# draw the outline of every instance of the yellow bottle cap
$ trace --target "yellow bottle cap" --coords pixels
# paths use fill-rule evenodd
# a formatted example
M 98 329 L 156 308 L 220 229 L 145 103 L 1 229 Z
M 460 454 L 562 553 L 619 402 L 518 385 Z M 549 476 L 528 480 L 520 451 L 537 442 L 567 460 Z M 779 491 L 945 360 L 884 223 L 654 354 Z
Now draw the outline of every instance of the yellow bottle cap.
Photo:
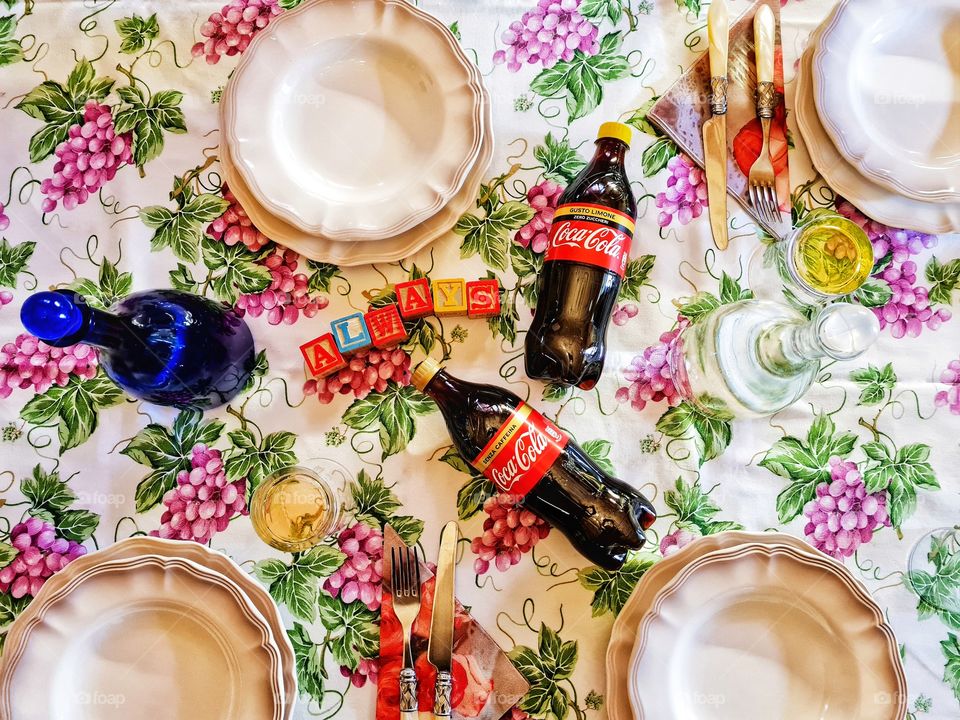
M 431 357 L 427 357 L 417 366 L 412 375 L 411 382 L 417 389 L 422 391 L 430 381 L 442 368 L 438 362 Z
M 629 125 L 618 122 L 606 122 L 600 125 L 596 139 L 607 138 L 614 138 L 620 140 L 629 146 L 632 138 L 632 131 Z

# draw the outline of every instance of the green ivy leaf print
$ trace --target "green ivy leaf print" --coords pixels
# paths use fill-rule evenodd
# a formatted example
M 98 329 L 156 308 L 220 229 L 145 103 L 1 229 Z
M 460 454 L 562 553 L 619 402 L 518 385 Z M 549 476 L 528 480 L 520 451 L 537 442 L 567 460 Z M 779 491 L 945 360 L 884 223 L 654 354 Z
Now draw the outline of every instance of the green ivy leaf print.
M 642 171 L 645 177 L 653 177 L 667 166 L 669 160 L 679 153 L 679 149 L 673 141 L 666 137 L 660 137 L 644 149 L 641 158 L 641 163 Z
M 514 302 L 502 302 L 500 312 L 497 316 L 488 318 L 487 323 L 493 337 L 502 337 L 511 345 L 515 344 L 517 333 L 517 327 L 519 320 L 519 313 Z
M 70 287 L 83 296 L 91 306 L 102 309 L 108 308 L 131 292 L 133 285 L 133 278 L 130 272 L 119 273 L 115 265 L 105 258 L 101 263 L 97 282 L 87 279 L 79 279 L 73 282 Z
M 941 641 L 941 648 L 946 661 L 944 669 L 944 682 L 949 685 L 958 701 L 960 701 L 960 642 L 957 635 L 949 633 L 947 640 Z
M 293 628 L 286 630 L 294 650 L 299 691 L 318 701 L 322 700 L 324 689 L 324 681 L 327 677 L 326 672 L 321 663 L 317 645 L 311 639 L 305 627 L 294 621 Z
M 120 53 L 131 54 L 139 53 L 149 42 L 157 37 L 159 33 L 159 26 L 155 12 L 147 18 L 143 18 L 135 14 L 131 17 L 125 17 L 115 21 L 115 28 L 122 41 L 119 49 Z
M 9 543 L 0 542 L 0 568 L 3 568 L 9 565 L 17 556 L 19 554 L 19 550 Z
M 13 246 L 4 237 L 0 242 L 0 287 L 16 288 L 18 276 L 26 267 L 35 249 L 36 243 L 31 241 L 25 241 Z
M 530 86 L 532 91 L 545 98 L 564 98 L 570 122 L 582 117 L 593 111 L 603 99 L 602 82 L 620 79 L 629 74 L 629 63 L 626 57 L 618 53 L 624 39 L 621 32 L 608 33 L 601 41 L 599 53 L 590 57 L 578 49 L 571 60 L 559 62 L 552 67 L 544 69 L 535 77 Z
M 22 419 L 34 425 L 57 426 L 61 452 L 76 447 L 86 441 L 97 428 L 99 410 L 121 403 L 124 397 L 121 389 L 101 373 L 90 379 L 71 376 L 66 386 L 53 386 L 44 393 L 36 396 L 23 407 L 20 414 Z
M 892 296 L 892 291 L 888 283 L 884 280 L 876 278 L 869 278 L 860 288 L 853 293 L 853 298 L 862 305 L 866 307 L 881 307 L 887 304 Z
M 240 243 L 231 246 L 204 236 L 201 242 L 201 250 L 204 263 L 210 272 L 209 283 L 216 296 L 223 302 L 233 304 L 240 294 L 256 293 L 265 289 L 270 285 L 271 277 L 269 269 L 255 262 L 259 255 L 248 250 Z
M 934 537 L 928 557 L 934 568 L 934 573 L 921 570 L 910 571 L 904 583 L 918 595 L 918 616 L 920 621 L 937 615 L 946 626 L 960 631 L 960 611 L 953 609 L 951 601 L 960 587 L 960 553 L 956 553 L 952 544 Z
M 155 231 L 151 241 L 151 250 L 156 251 L 169 247 L 177 258 L 189 262 L 195 262 L 199 259 L 203 224 L 214 220 L 224 213 L 230 204 L 221 197 L 211 194 L 202 194 L 194 197 L 174 210 L 161 206 L 150 206 L 140 210 L 140 218 L 143 223 Z M 180 195 L 177 200 L 183 201 L 184 196 Z M 230 249 L 225 243 L 216 243 Z
M 571 678 L 578 658 L 578 647 L 576 641 L 563 642 L 555 631 L 542 624 L 538 636 L 538 646 L 537 650 L 524 646 L 516 646 L 509 654 L 511 661 L 530 684 L 530 689 L 517 706 L 532 717 L 545 720 L 552 715 L 557 720 L 564 720 L 569 712 L 571 700 L 568 690 L 560 685 L 560 681 Z
M 23 52 L 22 47 L 18 41 L 13 37 L 17 24 L 17 20 L 16 16 L 11 15 L 9 16 L 0 17 L 0 67 L 18 62 L 23 59 Z
M 676 522 L 679 527 L 685 529 L 695 528 L 703 536 L 730 530 L 742 530 L 743 526 L 739 523 L 731 521 L 722 521 L 714 518 L 721 510 L 702 488 L 699 481 L 687 485 L 682 478 L 678 478 L 673 489 L 664 492 L 664 502 L 677 516 Z
M 545 385 L 543 390 L 542 397 L 544 401 L 551 402 L 557 402 L 561 401 L 571 394 L 573 388 L 559 383 L 550 382 Z
M 533 155 L 536 160 L 543 168 L 545 178 L 564 185 L 569 184 L 585 166 L 586 162 L 569 144 L 569 140 L 565 137 L 558 140 L 553 138 L 552 133 L 547 133 L 544 139 L 544 144 L 536 146 L 533 151 Z
M 676 3 L 679 10 L 683 10 L 685 9 L 697 17 L 701 9 L 701 0 L 676 0 Z
M 702 318 L 721 305 L 719 298 L 710 292 L 705 291 L 701 291 L 677 306 L 679 314 L 689 319 L 691 323 L 695 323 Z
M 320 621 L 330 634 L 329 647 L 336 662 L 352 670 L 356 670 L 361 658 L 369 658 L 376 657 L 379 651 L 379 632 L 378 615 L 360 602 L 348 603 L 320 592 L 318 605 Z
M 578 570 L 578 579 L 585 589 L 594 593 L 592 604 L 592 616 L 597 617 L 609 612 L 616 615 L 621 611 L 643 574 L 655 564 L 653 558 L 631 555 L 618 571 L 612 571 L 597 567 Z
M 732 426 L 730 420 L 720 418 L 704 414 L 687 401 L 668 409 L 657 422 L 656 428 L 668 437 L 693 440 L 699 459 L 697 464 L 701 466 L 706 462 L 719 456 L 730 443 L 732 436 Z
M 118 94 L 123 102 L 115 117 L 115 133 L 120 134 L 133 131 L 132 147 L 134 163 L 141 168 L 149 161 L 160 155 L 164 145 L 164 131 L 179 134 L 187 132 L 183 111 L 179 106 L 183 98 L 183 93 L 175 90 L 162 90 L 148 97 L 138 85 L 131 85 L 117 89 Z
M 648 114 L 658 100 L 660 96 L 654 96 L 647 101 L 633 112 L 631 116 L 625 120 L 625 123 L 646 134 L 656 137 L 661 137 L 662 133 L 659 130 L 648 118 Z
M 456 470 L 470 476 L 470 480 L 461 487 L 457 495 L 457 503 L 458 519 L 466 520 L 476 515 L 482 508 L 485 501 L 498 493 L 496 486 L 483 475 L 465 461 L 456 449 L 451 445 L 439 459 Z
M 465 259 L 479 254 L 484 263 L 492 268 L 506 269 L 510 246 L 509 231 L 518 229 L 527 223 L 534 215 L 534 209 L 527 204 L 517 201 L 509 201 L 501 204 L 482 218 L 469 213 L 461 216 L 454 228 L 455 233 L 463 236 L 460 252 L 461 258 Z
M 879 441 L 865 444 L 863 449 L 868 458 L 876 463 L 862 472 L 867 492 L 872 493 L 885 490 L 889 493 L 889 510 L 891 523 L 897 530 L 916 507 L 918 489 L 922 488 L 934 490 L 941 488 L 932 467 L 928 460 L 931 448 L 926 444 L 916 443 L 903 446 L 894 453 L 890 447 Z
M 356 430 L 377 430 L 379 435 L 383 459 L 404 450 L 415 433 L 415 417 L 433 412 L 436 405 L 412 386 L 401 386 L 392 380 L 384 391 L 372 393 L 365 398 L 355 400 L 343 416 L 343 423 Z
M 878 405 L 894 387 L 897 381 L 897 376 L 892 367 L 892 363 L 887 363 L 882 369 L 872 365 L 851 372 L 850 379 L 861 388 L 858 405 Z
M 409 546 L 415 545 L 419 540 L 422 534 L 424 527 L 424 521 L 408 515 L 390 517 L 388 523 L 398 535 L 403 542 Z
M 285 605 L 296 618 L 311 622 L 316 620 L 319 595 L 319 580 L 332 574 L 346 561 L 346 556 L 335 548 L 324 545 L 318 545 L 303 553 L 296 553 L 289 565 L 278 559 L 270 559 L 256 563 L 255 574 L 260 580 L 268 584 L 269 592 L 276 602 Z
M 640 294 L 642 287 L 646 285 L 649 275 L 653 268 L 656 259 L 655 255 L 643 255 L 636 259 L 628 261 L 624 278 L 619 289 L 618 301 L 641 301 Z
M 753 298 L 753 293 L 748 289 L 741 287 L 738 281 L 725 272 L 722 272 L 719 285 L 719 301 L 721 305 L 729 304 L 743 300 Z
M 618 24 L 622 16 L 623 10 L 622 0 L 584 0 L 579 9 L 580 14 L 588 18 L 600 20 L 604 16 L 608 18 L 613 25 Z
M 340 273 L 339 269 L 336 265 L 316 261 L 308 260 L 306 265 L 313 271 L 308 280 L 308 289 L 310 293 L 321 292 L 329 292 L 332 279 Z
M 542 267 L 543 256 L 513 242 L 510 247 L 511 266 L 519 278 L 523 278 L 537 275 Z
M 247 477 L 247 493 L 251 495 L 264 477 L 282 468 L 297 465 L 298 459 L 293 449 L 296 439 L 296 434 L 286 431 L 273 432 L 267 435 L 258 443 L 252 430 L 242 429 L 227 433 L 232 446 L 225 454 L 224 468 L 229 479 L 233 481 Z
M 411 516 L 394 514 L 402 505 L 390 487 L 386 486 L 381 477 L 371 478 L 365 470 L 361 470 L 355 482 L 351 484 L 350 491 L 356 510 L 357 519 L 379 528 L 386 524 L 390 525 L 408 546 L 417 543 L 424 528 L 423 521 Z
M 22 479 L 20 485 L 21 492 L 31 505 L 29 514 L 49 521 L 56 527 L 60 536 L 81 543 L 89 539 L 99 524 L 100 516 L 88 510 L 69 508 L 77 498 L 75 494 L 56 472 L 47 473 L 38 465 L 33 468 L 31 476 Z
M 926 279 L 932 284 L 929 293 L 929 299 L 932 304 L 951 304 L 953 291 L 960 285 L 960 258 L 952 260 L 946 263 L 942 263 L 934 256 L 928 263 L 925 270 Z
M 90 538 L 99 524 L 100 516 L 90 511 L 81 509 L 67 511 L 56 517 L 54 523 L 61 537 L 81 543 Z
M 91 62 L 81 58 L 68 76 L 66 85 L 50 80 L 45 81 L 31 91 L 15 107 L 46 124 L 32 136 L 29 145 L 30 160 L 34 163 L 39 162 L 52 154 L 59 143 L 67 139 L 69 127 L 82 120 L 85 102 L 89 99 L 101 100 L 111 91 L 115 81 L 110 78 L 97 78 Z
M 250 376 L 245 386 L 242 391 L 244 393 L 248 392 L 254 388 L 260 378 L 265 377 L 269 369 L 269 364 L 265 350 L 261 350 L 256 354 L 254 366 L 250 372 Z
M 171 285 L 173 288 L 187 292 L 195 292 L 199 289 L 199 284 L 194 278 L 190 269 L 184 263 L 178 263 L 176 269 L 169 271 L 169 277 Z
M 806 441 L 790 436 L 786 436 L 774 444 L 758 464 L 775 474 L 793 481 L 777 497 L 777 509 L 780 522 L 785 524 L 797 516 L 808 501 L 814 498 L 817 484 L 830 480 L 829 460 L 831 456 L 845 457 L 852 451 L 856 441 L 856 435 L 849 432 L 836 433 L 833 419 L 828 414 L 821 414 L 816 417 L 809 430 Z
M 135 495 L 137 513 L 145 512 L 159 503 L 165 493 L 176 486 L 176 476 L 182 470 L 191 470 L 190 456 L 193 446 L 199 443 L 210 445 L 219 440 L 225 424 L 218 420 L 202 423 L 202 412 L 195 410 L 186 410 L 179 413 L 170 429 L 156 423 L 149 424 L 134 437 L 120 452 L 136 462 L 154 470 L 139 482 Z
M 597 439 L 584 442 L 581 447 L 599 467 L 605 472 L 611 475 L 615 475 L 616 471 L 609 457 L 612 448 L 612 444 L 609 440 L 601 439 Z
M 303 2 L 303 0 L 279 0 L 279 6 L 284 9 L 287 10 L 295 8 Z

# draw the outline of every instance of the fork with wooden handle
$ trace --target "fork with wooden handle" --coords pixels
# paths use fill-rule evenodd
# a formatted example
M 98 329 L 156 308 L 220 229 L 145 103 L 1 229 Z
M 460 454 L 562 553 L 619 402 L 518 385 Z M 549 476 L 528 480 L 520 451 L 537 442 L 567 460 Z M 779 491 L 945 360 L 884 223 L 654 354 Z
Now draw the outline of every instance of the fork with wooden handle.
M 400 720 L 418 720 L 418 704 L 417 680 L 411 647 L 411 636 L 412 628 L 420 609 L 420 569 L 416 548 L 393 548 L 391 557 L 393 608 L 403 631 L 403 667 L 400 674 Z
M 774 71 L 774 49 L 775 21 L 773 13 L 767 5 L 761 5 L 754 16 L 754 36 L 757 72 L 757 111 L 762 127 L 763 142 L 760 154 L 750 169 L 748 177 L 749 186 L 748 192 L 751 203 L 757 211 L 763 221 L 770 225 L 778 225 L 780 221 L 779 205 L 775 184 L 776 179 L 769 148 L 770 127 L 777 101 L 777 96 L 773 81 Z

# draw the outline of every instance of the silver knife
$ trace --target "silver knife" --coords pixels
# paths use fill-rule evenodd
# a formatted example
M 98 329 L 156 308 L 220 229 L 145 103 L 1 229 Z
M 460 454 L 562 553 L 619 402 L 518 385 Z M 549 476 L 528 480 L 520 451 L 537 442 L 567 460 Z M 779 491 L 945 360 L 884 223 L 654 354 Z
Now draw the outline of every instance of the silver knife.
M 451 667 L 454 638 L 455 580 L 456 549 L 460 531 L 456 522 L 452 521 L 446 524 L 442 532 L 438 559 L 428 651 L 428 660 L 437 670 L 433 714 L 437 720 L 449 720 L 452 710 L 451 705 L 452 683 Z
M 724 250 L 728 244 L 728 233 L 726 212 L 727 172 L 726 114 L 727 110 L 727 66 L 729 35 L 729 14 L 725 0 L 713 0 L 708 11 L 709 56 L 711 79 L 711 107 L 712 117 L 702 125 L 710 223 L 717 249 Z

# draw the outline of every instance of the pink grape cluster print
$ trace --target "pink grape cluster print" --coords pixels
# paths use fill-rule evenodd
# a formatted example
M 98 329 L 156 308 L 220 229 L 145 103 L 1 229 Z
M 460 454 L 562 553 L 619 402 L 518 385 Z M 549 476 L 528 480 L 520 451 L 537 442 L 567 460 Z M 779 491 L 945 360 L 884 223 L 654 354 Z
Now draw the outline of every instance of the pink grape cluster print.
M 7 290 L 2 290 L 0 293 L 0 307 L 5 306 L 12 302 L 13 298 L 13 293 Z
M 637 316 L 639 312 L 639 308 L 637 304 L 632 302 L 622 303 L 624 304 L 617 303 L 612 314 L 612 319 L 615 325 L 620 326 L 626 325 L 630 320 Z
M 917 264 L 911 258 L 937 245 L 936 236 L 905 229 L 889 227 L 866 217 L 849 202 L 843 199 L 837 205 L 838 212 L 862 227 L 872 242 L 874 257 L 878 260 L 890 255 L 890 263 L 876 276 L 883 279 L 890 287 L 892 296 L 883 307 L 871 308 L 879 319 L 882 330 L 888 327 L 893 338 L 918 337 L 924 328 L 936 330 L 953 315 L 948 308 L 935 309 L 931 306 L 928 288 L 917 283 Z
M 359 351 L 350 357 L 347 367 L 324 378 L 310 379 L 304 383 L 303 389 L 304 395 L 316 395 L 320 404 L 330 404 L 337 394 L 347 395 L 352 393 L 355 398 L 362 399 L 374 391 L 383 392 L 390 381 L 403 385 L 410 385 L 410 374 L 411 356 L 401 348 L 393 347 L 380 350 L 375 348 Z
M 700 536 L 685 529 L 678 529 L 673 532 L 666 535 L 662 539 L 659 547 L 662 555 L 665 558 L 678 552 Z
M 689 322 L 682 318 L 679 325 L 676 329 L 661 334 L 658 343 L 645 349 L 643 353 L 634 357 L 623 371 L 623 376 L 630 384 L 617 390 L 615 397 L 621 403 L 629 402 L 632 408 L 638 412 L 643 410 L 648 402 L 660 402 L 666 400 L 671 407 L 681 404 L 681 397 L 674 381 L 669 363 L 669 358 L 683 329 Z
M 259 293 L 242 295 L 238 299 L 235 306 L 241 315 L 248 313 L 253 317 L 258 317 L 266 313 L 269 325 L 294 324 L 299 318 L 301 313 L 308 318 L 314 317 L 318 312 L 329 304 L 329 299 L 323 295 L 309 293 L 309 280 L 306 274 L 297 271 L 299 264 L 299 256 L 295 251 L 278 247 L 275 252 L 259 262 L 270 270 L 271 282 L 268 288 Z
M 661 228 L 666 228 L 676 219 L 682 226 L 701 216 L 704 208 L 708 206 L 706 179 L 703 170 L 696 165 L 691 158 L 684 153 L 680 153 L 669 160 L 667 166 L 670 173 L 666 190 L 656 194 L 655 203 L 660 212 L 658 216 L 658 223 Z
M 271 241 L 253 223 L 226 184 L 221 189 L 222 197 L 230 203 L 225 212 L 207 227 L 206 234 L 215 239 L 231 246 L 241 243 L 252 252 L 257 252 L 267 245 Z
M 495 64 L 505 64 L 510 72 L 518 72 L 523 64 L 540 64 L 545 68 L 550 68 L 560 61 L 571 61 L 578 50 L 588 56 L 596 55 L 600 48 L 598 37 L 599 29 L 579 12 L 582 0 L 539 0 L 534 8 L 524 13 L 519 21 L 512 22 L 500 36 L 505 48 L 495 52 L 493 58 Z
M 560 197 L 564 190 L 562 185 L 546 180 L 529 188 L 527 195 L 527 202 L 535 210 L 535 214 L 530 221 L 518 230 L 514 237 L 515 243 L 536 253 L 542 253 L 547 249 L 550 228 Z
M 5 213 L 6 207 L 4 203 L 0 202 L 0 232 L 4 231 L 9 228 L 10 224 L 10 220 L 9 216 Z
M 541 540 L 549 534 L 550 526 L 545 520 L 522 506 L 522 496 L 504 493 L 485 499 L 483 510 L 488 516 L 484 521 L 482 534 L 471 541 L 471 551 L 478 556 L 474 562 L 475 572 L 479 575 L 487 573 L 493 564 L 501 573 L 519 563 L 523 554 L 528 552 Z
M 225 472 L 221 451 L 198 443 L 191 450 L 191 470 L 180 470 L 176 478 L 177 486 L 166 493 L 162 500 L 165 509 L 162 515 L 160 529 L 149 534 L 167 539 L 191 540 L 201 543 L 208 543 L 216 533 L 226 530 L 232 518 L 248 512 L 246 504 L 246 479 L 228 482 Z
M 886 492 L 867 493 L 864 481 L 856 463 L 832 456 L 829 460 L 831 482 L 821 482 L 816 488 L 816 497 L 804 505 L 803 512 L 808 521 L 803 529 L 808 541 L 821 551 L 838 559 L 852 556 L 862 544 L 870 543 L 877 528 L 890 525 Z
M 31 335 L 24 333 L 17 336 L 14 342 L 5 343 L 0 350 L 0 398 L 9 397 L 14 388 L 26 389 L 31 388 L 37 393 L 44 393 L 52 386 L 65 387 L 73 376 L 90 379 L 97 374 L 98 358 L 96 351 L 88 345 L 77 344 L 61 348 L 53 347 Z
M 338 597 L 345 603 L 361 602 L 372 612 L 380 609 L 382 594 L 383 550 L 383 536 L 380 530 L 362 522 L 358 522 L 340 532 L 338 539 L 338 547 L 346 557 L 344 564 L 334 573 L 324 581 L 323 589 L 333 597 Z
M 956 415 L 960 415 L 960 359 L 955 359 L 950 361 L 946 369 L 941 373 L 940 381 L 948 386 L 947 389 L 938 391 L 935 396 L 935 403 L 937 407 L 948 407 L 951 413 Z
M 223 55 L 232 56 L 244 52 L 256 34 L 268 25 L 270 21 L 282 11 L 277 0 L 231 0 L 218 12 L 213 13 L 201 27 L 200 32 L 204 39 L 196 43 L 192 48 L 192 54 L 196 57 L 203 56 L 208 64 L 217 64 Z
M 58 537 L 54 526 L 35 517 L 31 517 L 13 527 L 10 534 L 10 543 L 18 552 L 10 564 L 0 570 L 0 593 L 9 593 L 17 599 L 27 596 L 35 597 L 48 578 L 74 560 L 86 553 L 86 549 L 77 542 Z
M 341 666 L 340 671 L 342 676 L 349 679 L 351 684 L 357 688 L 364 687 L 369 680 L 371 684 L 376 685 L 379 677 L 379 658 L 360 658 L 357 670 L 352 670 L 346 666 Z
M 44 213 L 52 212 L 61 203 L 66 210 L 72 210 L 84 203 L 105 184 L 114 178 L 118 169 L 132 159 L 131 133 L 115 134 L 112 108 L 89 99 L 85 104 L 82 123 L 75 124 L 68 129 L 68 139 L 60 143 L 55 150 L 56 160 L 53 176 L 42 181 L 40 188 L 45 197 L 40 207 Z

